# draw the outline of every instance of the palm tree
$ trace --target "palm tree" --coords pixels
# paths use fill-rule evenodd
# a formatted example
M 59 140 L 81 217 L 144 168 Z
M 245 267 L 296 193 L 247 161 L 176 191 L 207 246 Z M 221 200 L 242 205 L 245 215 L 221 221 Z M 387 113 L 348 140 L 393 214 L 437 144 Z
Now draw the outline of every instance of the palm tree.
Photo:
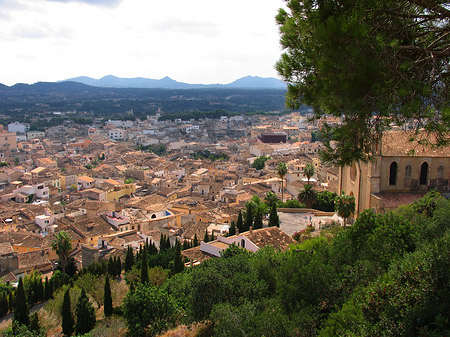
M 278 198 L 272 191 L 268 191 L 264 199 L 264 201 L 267 205 L 270 209 L 274 203 L 275 205 L 279 199 Z
M 298 200 L 304 203 L 305 203 L 307 208 L 311 208 L 311 207 L 317 199 L 317 192 L 314 190 L 312 185 L 306 184 L 305 184 L 303 190 L 299 192 L 298 196 Z
M 337 196 L 335 199 L 335 210 L 338 214 L 340 216 L 344 219 L 344 226 L 346 225 L 347 221 L 347 220 L 355 211 L 356 204 L 355 203 L 355 197 L 352 195 L 345 195 L 345 191 L 342 191 L 341 195 Z
M 307 177 L 308 183 L 309 185 L 311 177 L 315 174 L 315 170 L 314 166 L 310 163 L 307 163 L 304 169 L 303 174 L 306 178 Z
M 59 260 L 61 264 L 63 275 L 65 272 L 65 270 L 69 255 L 72 250 L 72 245 L 71 240 L 68 233 L 64 231 L 61 231 L 56 234 L 51 244 L 53 250 L 55 251 L 59 258 Z
M 284 162 L 280 162 L 277 167 L 277 174 L 279 175 L 281 179 L 281 183 L 282 187 L 281 189 L 282 195 L 282 204 L 284 201 L 284 188 L 283 181 L 284 183 L 284 178 L 288 171 L 287 168 L 286 164 Z

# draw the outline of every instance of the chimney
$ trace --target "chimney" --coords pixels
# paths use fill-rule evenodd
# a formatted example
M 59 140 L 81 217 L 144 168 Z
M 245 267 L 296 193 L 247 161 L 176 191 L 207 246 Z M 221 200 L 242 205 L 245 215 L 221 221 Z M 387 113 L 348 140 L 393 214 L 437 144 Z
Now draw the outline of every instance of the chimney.
M 235 234 L 235 235 L 239 235 L 239 228 L 236 227 Z
M 249 232 L 252 233 L 253 231 L 253 226 L 250 226 L 249 228 Z

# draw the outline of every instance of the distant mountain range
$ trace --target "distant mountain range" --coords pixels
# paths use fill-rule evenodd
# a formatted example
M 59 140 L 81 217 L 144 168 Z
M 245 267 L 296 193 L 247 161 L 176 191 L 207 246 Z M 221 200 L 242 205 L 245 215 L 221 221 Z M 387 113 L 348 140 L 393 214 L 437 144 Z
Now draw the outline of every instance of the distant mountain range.
M 264 78 L 256 76 L 247 76 L 236 80 L 228 84 L 212 84 L 208 85 L 202 84 L 190 84 L 176 81 L 168 77 L 163 78 L 158 80 L 140 77 L 134 78 L 120 78 L 112 75 L 108 75 L 99 79 L 90 78 L 85 76 L 77 77 L 61 81 L 62 82 L 70 81 L 98 87 L 121 88 L 145 88 L 178 89 L 217 88 L 234 88 L 257 89 L 286 89 L 286 84 L 283 82 L 275 78 Z

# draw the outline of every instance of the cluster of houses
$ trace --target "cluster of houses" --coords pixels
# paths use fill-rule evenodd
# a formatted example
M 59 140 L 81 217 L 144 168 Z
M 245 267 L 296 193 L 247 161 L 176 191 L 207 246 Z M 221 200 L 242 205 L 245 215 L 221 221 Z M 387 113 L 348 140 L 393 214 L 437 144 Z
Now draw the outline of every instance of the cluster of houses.
M 268 244 L 284 250 L 293 240 L 279 229 L 267 228 L 239 234 L 230 238 L 223 237 L 232 221 L 236 221 L 238 213 L 255 194 L 263 198 L 269 191 L 285 199 L 295 198 L 307 182 L 302 172 L 308 163 L 314 165 L 315 173 L 310 181 L 317 191 L 327 190 L 339 193 L 343 191 L 356 196 L 358 213 L 368 207 L 382 213 L 396 206 L 382 204 L 393 193 L 408 194 L 412 200 L 433 186 L 439 186 L 443 192 L 448 189 L 450 157 L 445 150 L 430 152 L 424 150 L 413 156 L 398 148 L 408 146 L 399 140 L 389 141 L 387 137 L 401 137 L 394 133 L 387 134 L 373 162 L 356 164 L 348 169 L 322 164 L 318 154 L 321 144 L 311 140 L 318 125 L 308 124 L 303 116 L 294 113 L 289 115 L 249 117 L 224 117 L 218 120 L 160 122 L 153 115 L 144 121 L 109 121 L 88 126 L 74 125 L 53 127 L 43 132 L 31 132 L 25 124 L 13 123 L 0 129 L 0 155 L 2 163 L 0 170 L 0 274 L 10 281 L 33 269 L 51 273 L 57 257 L 50 247 L 54 234 L 60 231 L 68 232 L 72 241 L 72 255 L 80 267 L 111 255 L 122 255 L 129 245 L 136 249 L 149 238 L 158 246 L 161 233 L 169 237 L 171 242 L 203 238 L 205 232 L 220 234 L 214 243 L 202 243 L 198 248 L 184 252 L 191 262 L 220 255 L 220 251 L 232 243 L 254 251 Z M 228 155 L 228 160 L 197 160 L 191 155 L 200 150 Z M 256 170 L 251 164 L 258 156 L 270 156 L 262 170 Z M 289 171 L 282 181 L 275 170 L 279 162 L 285 162 Z M 162 146 L 166 152 L 162 155 L 136 149 L 151 146 Z

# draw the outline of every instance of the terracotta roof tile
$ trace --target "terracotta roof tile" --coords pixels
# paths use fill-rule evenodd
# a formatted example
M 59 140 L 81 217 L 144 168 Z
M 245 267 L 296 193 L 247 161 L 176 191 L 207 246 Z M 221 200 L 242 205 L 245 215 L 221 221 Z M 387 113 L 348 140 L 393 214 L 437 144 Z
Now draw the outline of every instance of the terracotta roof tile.
M 437 157 L 446 157 L 450 156 L 450 146 L 446 146 L 435 148 L 436 147 L 425 146 L 420 144 L 416 141 L 409 141 L 413 136 L 413 134 L 409 132 L 399 131 L 388 131 L 383 134 L 382 141 L 381 154 L 384 156 L 414 156 Z M 426 137 L 423 134 L 422 137 Z

